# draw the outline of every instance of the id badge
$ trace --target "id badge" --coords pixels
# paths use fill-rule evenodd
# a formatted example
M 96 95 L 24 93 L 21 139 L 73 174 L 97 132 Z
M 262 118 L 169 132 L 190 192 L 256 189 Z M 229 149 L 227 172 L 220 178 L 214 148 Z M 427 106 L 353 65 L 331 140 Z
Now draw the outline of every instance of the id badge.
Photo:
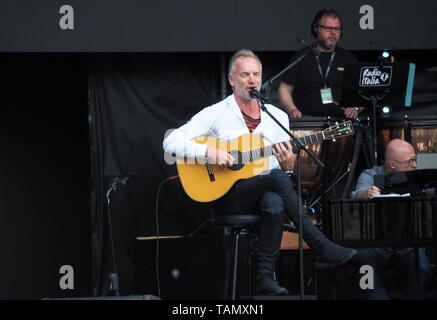
M 321 94 L 322 103 L 325 104 L 329 104 L 333 103 L 333 99 L 332 92 L 331 88 L 325 88 L 320 90 Z

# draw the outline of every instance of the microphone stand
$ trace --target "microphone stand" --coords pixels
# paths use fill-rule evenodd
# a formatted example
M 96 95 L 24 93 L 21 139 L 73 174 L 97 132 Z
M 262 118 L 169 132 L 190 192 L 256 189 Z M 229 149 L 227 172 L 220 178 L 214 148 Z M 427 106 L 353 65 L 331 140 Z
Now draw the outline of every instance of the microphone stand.
M 308 154 L 318 165 L 324 168 L 325 166 L 313 153 L 306 149 L 302 143 L 287 129 L 269 112 L 265 106 L 266 100 L 261 97 L 255 97 L 259 101 L 261 110 L 265 112 L 283 131 L 287 133 L 290 137 L 293 142 L 293 150 L 296 154 L 297 162 L 297 177 L 299 209 L 299 224 L 298 228 L 299 240 L 299 249 L 300 271 L 300 297 L 302 301 L 304 298 L 304 283 L 303 260 L 303 249 L 302 226 L 302 216 L 303 212 L 302 210 L 301 187 L 301 159 L 300 154 L 302 150 Z
M 339 182 L 347 175 L 350 173 L 352 164 L 351 162 L 348 166 L 348 167 L 344 173 L 335 181 L 325 190 L 324 190 L 323 194 L 328 194 L 329 191 Z M 322 195 L 318 195 L 320 196 L 315 200 L 312 197 L 311 200 L 313 201 L 308 207 L 308 209 L 310 209 L 318 202 L 322 199 Z
M 309 47 L 306 49 L 308 49 L 306 53 L 305 53 L 297 59 L 290 64 L 280 72 L 265 82 L 261 85 L 261 90 L 265 90 L 267 98 L 271 95 L 270 94 L 271 87 L 275 81 L 291 68 L 292 68 L 299 63 L 311 52 L 316 56 L 320 56 L 320 51 L 314 50 L 314 48 Z
M 269 97 L 272 84 L 287 71 L 292 68 L 305 58 L 308 55 L 309 51 L 308 52 L 299 57 L 299 58 L 289 65 L 284 69 L 273 77 L 262 84 L 261 89 L 261 90 L 265 90 L 267 98 L 268 97 Z
M 119 278 L 118 273 L 116 267 L 115 257 L 115 253 L 113 237 L 112 225 L 110 209 L 110 196 L 112 192 L 117 190 L 117 182 L 113 179 L 107 190 L 106 194 L 107 206 L 108 221 L 109 233 L 109 239 L 111 247 L 111 251 L 113 268 L 112 273 L 109 273 L 109 290 L 114 291 L 115 296 L 119 296 Z

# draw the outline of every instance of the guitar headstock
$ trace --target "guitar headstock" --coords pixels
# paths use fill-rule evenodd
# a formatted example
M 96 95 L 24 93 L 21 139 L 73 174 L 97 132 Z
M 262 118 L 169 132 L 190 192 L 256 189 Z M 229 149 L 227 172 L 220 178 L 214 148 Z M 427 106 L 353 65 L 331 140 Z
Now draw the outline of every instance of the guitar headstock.
M 327 128 L 323 130 L 323 134 L 325 139 L 329 140 L 334 139 L 345 136 L 352 135 L 354 134 L 354 129 L 351 121 L 350 120 L 334 126 L 332 126 Z

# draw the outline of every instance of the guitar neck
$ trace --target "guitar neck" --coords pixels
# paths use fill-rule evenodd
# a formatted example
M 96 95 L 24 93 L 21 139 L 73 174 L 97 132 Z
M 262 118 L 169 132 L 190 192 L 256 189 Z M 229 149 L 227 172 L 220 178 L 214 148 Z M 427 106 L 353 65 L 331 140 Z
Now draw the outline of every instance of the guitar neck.
M 249 163 L 273 155 L 273 151 L 274 145 L 271 145 L 243 152 L 242 157 L 243 163 Z M 307 145 L 316 143 L 325 139 L 323 131 L 319 131 L 319 132 L 301 137 L 297 138 L 298 142 L 304 146 Z

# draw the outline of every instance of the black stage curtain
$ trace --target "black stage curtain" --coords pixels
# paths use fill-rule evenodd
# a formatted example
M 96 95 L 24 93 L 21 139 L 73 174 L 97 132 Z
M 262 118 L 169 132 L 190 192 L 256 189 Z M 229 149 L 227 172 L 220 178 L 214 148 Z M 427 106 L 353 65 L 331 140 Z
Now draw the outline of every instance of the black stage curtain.
M 177 127 L 190 119 L 192 115 L 205 106 L 215 103 L 221 99 L 220 73 L 222 60 L 220 54 L 166 54 L 125 54 L 91 55 L 89 60 L 90 74 L 90 113 L 92 138 L 92 151 L 94 156 L 93 173 L 94 188 L 93 193 L 93 228 L 94 282 L 95 294 L 103 295 L 108 293 L 108 273 L 112 271 L 111 251 L 109 246 L 107 205 L 105 194 L 108 186 L 114 177 L 129 177 L 131 182 L 124 186 L 119 186 L 111 196 L 110 210 L 113 229 L 117 272 L 119 273 L 121 294 L 131 294 L 133 287 L 134 269 L 127 252 L 127 246 L 136 236 L 155 236 L 156 232 L 155 202 L 159 185 L 165 178 L 176 175 L 176 168 L 165 163 L 162 148 L 162 142 L 166 130 Z M 159 200 L 159 235 L 187 235 L 200 226 L 208 217 L 208 205 L 195 203 L 185 195 L 178 179 L 164 183 Z M 199 232 L 209 232 L 207 226 Z

